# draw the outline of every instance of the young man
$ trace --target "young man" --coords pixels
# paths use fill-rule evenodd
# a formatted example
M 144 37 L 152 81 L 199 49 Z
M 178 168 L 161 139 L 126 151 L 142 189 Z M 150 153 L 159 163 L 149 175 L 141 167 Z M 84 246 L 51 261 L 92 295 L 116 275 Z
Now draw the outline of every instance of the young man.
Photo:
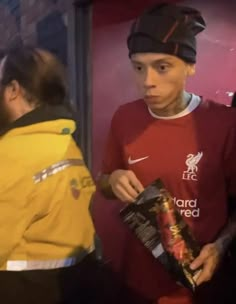
M 236 217 L 228 218 L 227 207 L 227 197 L 236 195 L 236 163 L 234 154 L 236 150 L 236 112 L 232 109 L 201 98 L 184 90 L 187 78 L 195 74 L 196 52 L 196 35 L 205 29 L 205 23 L 199 12 L 195 9 L 173 5 L 163 4 L 148 10 L 133 23 L 128 40 L 129 55 L 143 99 L 121 106 L 113 117 L 100 180 L 101 190 L 107 198 L 115 197 L 126 203 L 132 203 L 144 188 L 156 179 L 160 177 L 172 195 L 176 206 L 190 227 L 196 239 L 202 247 L 201 255 L 191 264 L 192 268 L 204 267 L 196 282 L 199 287 L 194 297 L 184 288 L 177 286 L 165 270 L 135 238 L 131 237 L 128 247 L 126 273 L 129 283 L 152 299 L 158 299 L 158 303 L 203 303 L 232 303 L 226 291 L 222 293 L 223 275 L 227 268 L 221 264 L 231 240 L 236 236 Z
M 75 127 L 75 122 L 67 104 L 67 92 L 63 69 L 60 63 L 48 52 L 32 48 L 23 47 L 17 49 L 13 49 L 6 53 L 0 64 L 0 160 L 1 164 L 0 187 L 0 289 L 1 303 L 49 304 L 78 303 L 84 304 L 127 303 L 125 298 L 119 299 L 121 289 L 119 284 L 108 270 L 98 263 L 95 257 L 94 228 L 89 210 L 90 201 L 95 189 L 94 183 L 84 163 L 82 155 L 72 137 Z

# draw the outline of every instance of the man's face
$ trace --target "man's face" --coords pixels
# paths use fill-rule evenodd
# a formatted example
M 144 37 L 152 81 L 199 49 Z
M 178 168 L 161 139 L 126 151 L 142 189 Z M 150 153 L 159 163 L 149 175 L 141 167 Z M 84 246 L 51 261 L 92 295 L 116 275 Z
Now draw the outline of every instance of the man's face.
M 175 103 L 179 102 L 179 98 L 184 90 L 187 76 L 195 74 L 195 66 L 186 63 L 177 57 L 166 54 L 154 53 L 138 53 L 132 55 L 131 60 L 134 71 L 137 84 L 145 101 L 149 108 L 155 112 L 165 110 L 172 106 Z
M 5 87 L 2 86 L 1 83 L 3 72 L 3 70 L 5 59 L 2 59 L 0 62 L 0 131 L 8 126 L 11 121 L 10 117 L 11 117 L 9 109 L 7 105 L 7 102 L 5 94 Z

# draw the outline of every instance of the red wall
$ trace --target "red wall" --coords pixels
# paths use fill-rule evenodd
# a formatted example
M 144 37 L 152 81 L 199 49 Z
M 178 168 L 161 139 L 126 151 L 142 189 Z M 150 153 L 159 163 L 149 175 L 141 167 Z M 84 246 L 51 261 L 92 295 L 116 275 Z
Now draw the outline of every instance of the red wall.
M 104 144 L 112 115 L 119 105 L 138 98 L 138 94 L 132 77 L 132 73 L 127 54 L 126 39 L 131 20 L 150 3 L 155 3 L 159 1 L 140 1 L 136 0 L 116 1 L 102 1 L 97 0 L 94 5 L 93 50 L 93 172 L 96 176 L 100 168 Z M 236 1 L 204 0 L 206 1 L 194 0 L 185 2 L 201 10 L 208 24 L 207 30 L 199 36 L 197 74 L 188 84 L 189 90 L 222 103 L 229 104 L 231 100 L 227 92 L 236 91 L 236 20 L 235 16 L 236 6 Z M 122 256 L 125 245 L 125 235 L 123 227 L 119 220 L 118 213 L 121 206 L 118 202 L 108 202 L 98 198 L 95 203 L 94 211 L 97 229 L 103 240 L 105 255 L 112 259 L 117 269 L 122 266 Z

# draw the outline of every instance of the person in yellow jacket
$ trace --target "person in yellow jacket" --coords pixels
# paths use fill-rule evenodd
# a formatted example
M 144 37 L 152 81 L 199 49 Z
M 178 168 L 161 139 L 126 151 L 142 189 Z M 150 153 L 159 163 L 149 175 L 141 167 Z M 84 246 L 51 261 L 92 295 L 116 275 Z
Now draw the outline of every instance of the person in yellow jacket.
M 62 66 L 53 55 L 43 50 L 26 47 L 22 47 L 9 50 L 2 59 L 0 65 L 0 225 L 0 303 L 39 303 L 43 304 L 64 303 L 115 303 L 115 298 L 111 299 L 111 294 L 117 298 L 109 283 L 105 286 L 101 284 L 100 276 L 102 271 L 98 266 L 94 255 L 95 243 L 95 232 L 89 209 L 91 199 L 95 190 L 95 185 L 85 164 L 80 150 L 73 139 L 72 135 L 75 130 L 75 122 L 66 101 L 67 93 L 63 70 Z M 99 297 L 99 291 L 103 298 Z

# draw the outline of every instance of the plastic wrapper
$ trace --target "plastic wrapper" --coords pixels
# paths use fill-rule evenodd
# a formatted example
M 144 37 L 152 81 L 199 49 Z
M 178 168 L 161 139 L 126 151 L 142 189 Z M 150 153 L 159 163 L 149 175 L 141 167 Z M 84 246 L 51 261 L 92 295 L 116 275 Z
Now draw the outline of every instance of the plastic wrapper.
M 194 259 L 200 254 L 200 248 L 192 235 L 189 227 L 175 206 L 171 196 L 164 186 L 160 179 L 159 179 L 146 188 L 142 194 L 138 198 L 135 203 L 127 205 L 120 213 L 123 220 L 135 234 L 145 247 L 152 252 L 153 256 L 158 259 L 173 276 L 177 282 L 194 291 L 196 287 L 195 281 L 201 270 L 200 268 L 194 271 L 190 269 L 190 265 Z

